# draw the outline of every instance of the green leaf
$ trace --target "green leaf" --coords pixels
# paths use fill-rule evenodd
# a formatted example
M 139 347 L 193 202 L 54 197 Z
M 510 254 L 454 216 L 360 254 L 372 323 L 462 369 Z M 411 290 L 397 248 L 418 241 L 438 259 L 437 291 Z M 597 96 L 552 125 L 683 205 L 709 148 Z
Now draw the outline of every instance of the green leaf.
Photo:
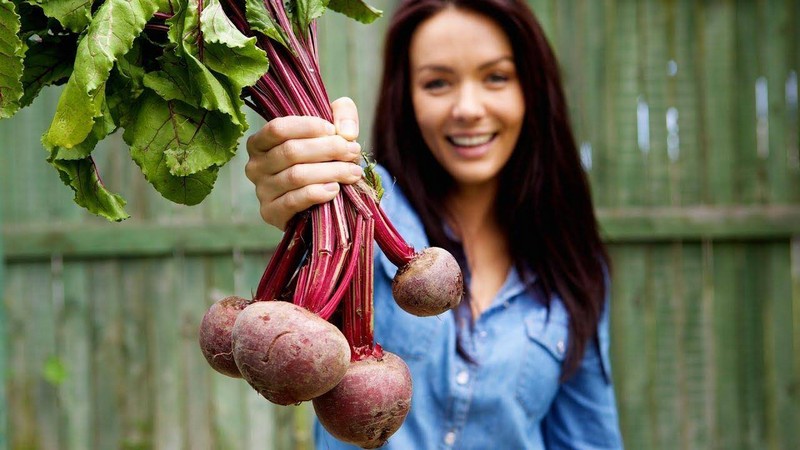
M 88 157 L 100 141 L 116 130 L 117 126 L 109 110 L 108 105 L 105 100 L 105 89 L 99 91 L 103 97 L 101 101 L 103 114 L 96 120 L 92 129 L 84 141 L 70 148 L 58 147 L 54 147 L 50 149 L 50 160 L 76 160 Z
M 166 101 L 151 91 L 145 91 L 139 99 L 131 125 L 126 128 L 123 138 L 131 147 L 132 158 L 139 165 L 147 180 L 166 198 L 175 202 L 190 205 L 198 204 L 211 192 L 219 167 L 229 161 L 235 153 L 241 130 L 220 112 L 201 110 L 179 101 Z
M 288 43 L 289 39 L 284 30 L 276 24 L 267 10 L 263 0 L 246 0 L 246 18 L 252 29 L 263 34 L 268 37 L 278 42 L 287 48 L 291 48 Z
M 13 116 L 20 108 L 20 101 L 24 92 L 22 83 L 24 47 L 18 35 L 20 28 L 20 18 L 15 9 L 15 5 L 9 0 L 0 0 L 0 119 Z
M 63 182 L 73 190 L 75 194 L 74 199 L 75 203 L 93 213 L 113 221 L 120 221 L 129 217 L 124 208 L 126 202 L 122 197 L 107 190 L 101 180 L 91 157 L 77 160 L 62 160 L 50 159 L 50 163 L 59 170 L 59 175 Z
M 56 19 L 65 28 L 77 33 L 85 29 L 91 20 L 91 14 L 92 0 L 33 0 L 32 3 L 38 4 L 47 16 Z
M 70 148 L 84 141 L 93 128 L 95 119 L 102 114 L 101 104 L 97 100 L 97 92 L 105 83 L 116 60 L 127 53 L 131 48 L 135 39 L 143 30 L 146 22 L 156 11 L 157 3 L 146 0 L 106 0 L 96 12 L 86 33 L 79 42 L 73 71 L 59 101 L 52 123 L 42 142 L 49 148 L 54 147 Z
M 146 73 L 143 78 L 143 82 L 144 86 L 153 90 L 161 97 L 166 100 L 179 100 L 196 108 L 200 108 L 200 101 L 202 94 L 199 90 L 197 85 L 193 80 L 186 60 L 180 58 L 171 53 L 166 53 L 159 59 L 161 70 Z
M 75 58 L 77 46 L 77 35 L 59 36 L 46 35 L 30 45 L 25 55 L 22 83 L 24 88 L 24 94 L 20 102 L 21 107 L 28 106 L 36 97 L 45 86 L 62 84 L 67 81 L 72 71 L 72 65 Z
M 268 69 L 266 53 L 256 46 L 256 39 L 247 37 L 239 31 L 224 12 L 218 0 L 208 0 L 201 14 L 200 27 L 205 44 L 205 65 L 216 72 L 223 74 L 231 80 L 238 89 L 253 85 Z
M 294 5 L 292 19 L 299 32 L 299 36 L 304 37 L 308 35 L 308 31 L 310 24 L 324 13 L 329 0 L 294 0 Z
M 328 8 L 363 23 L 367 24 L 371 23 L 382 16 L 382 11 L 375 8 L 369 5 L 362 0 L 330 0 L 328 4 Z
M 42 372 L 43 378 L 53 386 L 59 386 L 68 379 L 68 371 L 66 366 L 62 360 L 56 356 L 50 356 L 45 362 Z
M 228 79 L 222 76 L 218 78 L 205 64 L 209 59 L 207 55 L 207 45 L 204 40 L 201 28 L 201 15 L 198 7 L 197 0 L 191 0 L 182 11 L 171 19 L 170 40 L 179 39 L 173 42 L 181 51 L 175 51 L 184 61 L 179 65 L 170 66 L 171 73 L 165 74 L 172 80 L 166 80 L 162 76 L 160 82 L 158 92 L 163 92 L 166 83 L 185 84 L 178 89 L 193 96 L 194 100 L 181 99 L 192 105 L 199 103 L 200 107 L 209 111 L 220 111 L 228 115 L 234 123 L 244 130 L 244 114 L 242 110 L 243 104 L 240 98 L 241 86 L 237 86 Z M 179 75 L 174 72 L 183 66 L 188 73 Z M 171 89 L 172 94 L 176 93 L 176 89 Z M 173 98 L 167 96 L 163 97 L 168 100 Z M 153 81 L 151 77 L 148 81 Z

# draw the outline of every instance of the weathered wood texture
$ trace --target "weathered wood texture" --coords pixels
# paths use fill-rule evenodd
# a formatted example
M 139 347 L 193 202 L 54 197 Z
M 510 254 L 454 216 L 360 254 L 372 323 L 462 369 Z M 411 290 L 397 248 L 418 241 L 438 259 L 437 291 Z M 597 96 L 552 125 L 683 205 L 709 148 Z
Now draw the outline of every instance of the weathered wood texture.
M 577 137 L 614 262 L 612 319 L 614 375 L 624 436 L 630 449 L 800 449 L 800 117 L 798 113 L 798 73 L 800 69 L 800 0 L 530 0 L 561 57 Z M 96 158 L 107 186 L 128 198 L 132 220 L 111 225 L 80 210 L 45 160 L 39 141 L 57 101 L 57 89 L 48 91 L 14 119 L 0 122 L 0 212 L 5 270 L 0 269 L 0 449 L 152 448 L 157 449 L 309 449 L 309 407 L 273 407 L 241 382 L 211 372 L 196 347 L 196 326 L 209 303 L 227 294 L 250 295 L 279 235 L 260 223 L 253 188 L 243 175 L 246 154 L 243 150 L 221 174 L 214 192 L 201 206 L 188 208 L 167 203 L 146 184 L 118 136 L 102 143 Z M 385 20 L 367 27 L 329 13 L 320 24 L 321 59 L 331 98 L 349 94 L 361 106 L 362 142 L 367 150 Z M 262 122 L 251 115 L 251 127 Z

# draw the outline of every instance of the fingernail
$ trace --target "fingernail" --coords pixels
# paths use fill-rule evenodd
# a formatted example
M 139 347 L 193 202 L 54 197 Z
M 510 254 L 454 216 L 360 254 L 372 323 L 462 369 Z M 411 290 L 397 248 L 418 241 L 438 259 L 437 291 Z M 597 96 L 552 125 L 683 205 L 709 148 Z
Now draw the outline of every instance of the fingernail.
M 363 170 L 360 165 L 354 164 L 353 164 L 350 169 L 352 174 L 360 177 L 361 176 L 363 175 Z
M 334 182 L 329 182 L 331 183 L 324 183 L 323 188 L 327 191 L 332 192 L 336 191 L 340 188 L 339 187 L 338 183 Z
M 339 124 L 339 134 L 347 136 L 351 136 L 353 137 L 357 136 L 358 132 L 356 122 L 350 119 L 343 119 Z

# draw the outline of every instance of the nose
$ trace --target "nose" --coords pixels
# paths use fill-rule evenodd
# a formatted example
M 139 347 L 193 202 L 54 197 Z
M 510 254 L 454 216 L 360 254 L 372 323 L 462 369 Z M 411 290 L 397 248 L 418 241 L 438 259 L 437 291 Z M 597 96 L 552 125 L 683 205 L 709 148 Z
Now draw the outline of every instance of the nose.
M 485 112 L 484 106 L 481 97 L 480 89 L 470 83 L 465 83 L 459 87 L 452 111 L 453 116 L 456 120 L 468 122 L 481 118 Z

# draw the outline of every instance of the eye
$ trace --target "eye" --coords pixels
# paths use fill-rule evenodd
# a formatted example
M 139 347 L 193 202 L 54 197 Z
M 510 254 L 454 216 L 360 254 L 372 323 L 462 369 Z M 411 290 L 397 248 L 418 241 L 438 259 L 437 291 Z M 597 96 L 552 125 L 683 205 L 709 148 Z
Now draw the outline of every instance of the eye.
M 423 89 L 430 91 L 435 91 L 440 90 L 448 86 L 447 81 L 443 79 L 432 79 L 423 83 Z
M 489 84 L 496 85 L 500 85 L 504 84 L 509 81 L 510 77 L 503 73 L 493 73 L 488 76 L 486 80 Z

